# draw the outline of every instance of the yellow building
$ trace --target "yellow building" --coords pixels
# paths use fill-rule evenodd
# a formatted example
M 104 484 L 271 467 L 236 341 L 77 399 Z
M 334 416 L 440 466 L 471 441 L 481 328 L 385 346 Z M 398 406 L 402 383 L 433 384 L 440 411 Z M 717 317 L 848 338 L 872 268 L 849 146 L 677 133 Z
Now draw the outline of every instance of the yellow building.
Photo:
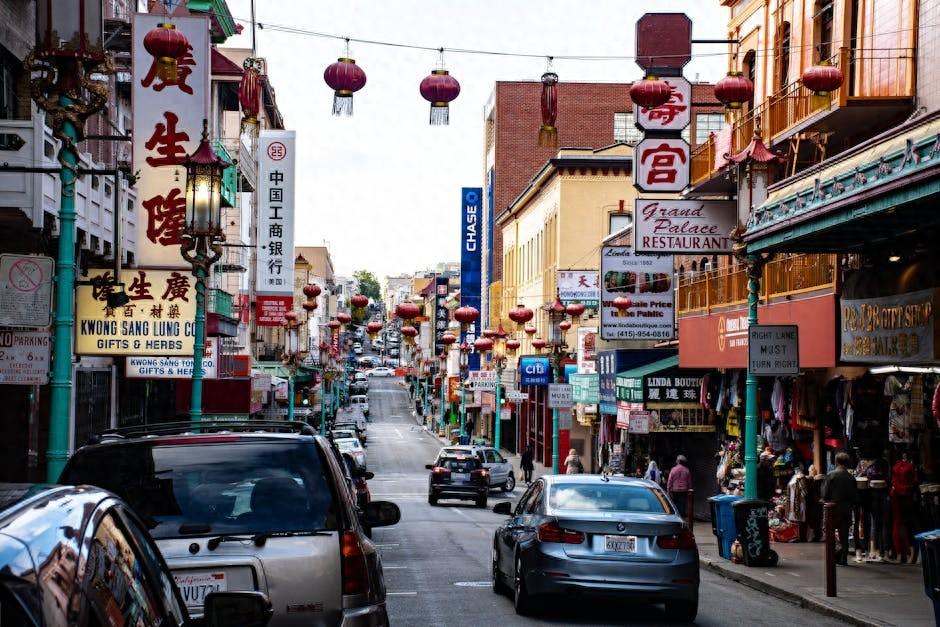
M 533 323 L 538 331 L 534 337 L 547 338 L 547 317 L 542 307 L 554 299 L 556 290 L 556 272 L 560 270 L 598 270 L 601 242 L 606 236 L 631 225 L 635 194 L 632 177 L 632 147 L 623 143 L 597 150 L 563 149 L 544 166 L 500 218 L 496 226 L 502 233 L 503 280 L 491 285 L 491 326 L 497 326 L 501 320 L 506 330 L 513 328 L 505 314 L 519 303 L 536 311 Z M 531 338 L 525 336 L 520 353 L 532 353 Z

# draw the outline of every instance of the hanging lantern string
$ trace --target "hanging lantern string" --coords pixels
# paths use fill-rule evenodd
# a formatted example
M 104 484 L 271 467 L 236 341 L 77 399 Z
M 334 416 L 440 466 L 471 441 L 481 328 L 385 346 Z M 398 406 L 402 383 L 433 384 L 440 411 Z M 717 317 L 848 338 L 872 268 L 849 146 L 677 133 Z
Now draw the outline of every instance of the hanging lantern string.
M 552 59 L 570 61 L 631 61 L 637 59 L 636 55 L 583 55 L 577 54 L 567 55 L 517 52 L 507 51 L 433 46 L 351 37 L 299 28 L 285 25 L 259 22 L 257 25 L 259 29 L 298 35 L 339 40 L 345 40 L 348 46 L 350 41 L 363 44 L 408 49 L 463 54 L 500 56 L 507 57 Z M 691 58 L 724 57 L 734 57 L 738 54 L 735 50 L 701 53 L 693 53 Z M 917 28 L 907 28 L 873 34 L 872 37 L 884 36 L 915 32 Z M 757 57 L 771 57 L 778 52 L 771 46 L 754 52 Z M 789 50 L 814 49 L 818 44 L 814 43 L 797 46 L 791 46 Z M 681 58 L 688 55 L 678 54 L 676 55 L 657 55 L 656 59 Z M 940 22 L 928 25 L 921 24 L 918 28 L 925 28 L 940 27 Z M 242 17 L 237 20 L 245 21 Z

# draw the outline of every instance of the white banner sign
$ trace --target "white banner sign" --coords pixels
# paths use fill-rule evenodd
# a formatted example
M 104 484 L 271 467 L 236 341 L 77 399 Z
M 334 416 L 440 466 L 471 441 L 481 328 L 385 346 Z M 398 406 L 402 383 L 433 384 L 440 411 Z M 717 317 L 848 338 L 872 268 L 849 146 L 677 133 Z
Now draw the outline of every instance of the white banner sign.
M 557 285 L 559 297 L 564 304 L 579 302 L 588 307 L 597 307 L 600 295 L 599 274 L 598 270 L 568 270 L 557 272 Z
M 194 360 L 190 357 L 139 356 L 139 357 L 126 357 L 126 377 L 131 378 L 164 379 L 192 378 Z M 218 338 L 211 337 L 206 339 L 205 353 L 202 363 L 204 378 L 213 379 L 218 377 L 217 361 L 218 357 Z
M 688 185 L 690 174 L 690 145 L 682 138 L 673 138 L 648 137 L 638 142 L 634 150 L 635 187 L 645 192 L 680 192 Z
M 782 376 L 799 374 L 799 356 L 798 329 L 797 325 L 753 325 L 748 327 L 748 373 L 759 376 Z
M 569 408 L 574 405 L 573 396 L 573 387 L 569 384 L 553 384 L 548 385 L 548 408 Z
M 664 104 L 652 109 L 647 109 L 634 104 L 634 118 L 638 128 L 648 131 L 680 131 L 690 124 L 691 118 L 691 110 L 692 88 L 688 80 L 681 77 L 670 77 L 662 79 L 671 87 L 671 95 L 669 100 Z
M 496 391 L 497 371 L 489 370 L 468 371 L 468 381 L 474 390 L 481 391 Z
M 601 337 L 607 340 L 655 340 L 672 339 L 674 335 L 673 257 L 669 255 L 635 255 L 629 247 L 602 247 L 601 268 L 602 280 Z M 630 300 L 630 307 L 622 311 L 613 305 L 618 296 Z
M 35 328 L 48 327 L 52 321 L 52 304 L 54 260 L 49 257 L 7 254 L 1 254 L 0 259 L 0 325 Z
M 577 333 L 578 333 L 577 356 L 577 372 L 581 374 L 591 374 L 597 372 L 596 363 L 596 348 L 598 331 L 597 327 L 579 327 Z
M 209 23 L 207 17 L 175 17 L 171 20 L 176 29 L 186 37 L 190 45 L 189 53 L 179 60 L 177 77 L 169 79 L 158 76 L 158 61 L 144 48 L 143 41 L 146 34 L 167 19 L 161 15 L 135 14 L 133 28 L 133 168 L 140 171 L 137 187 L 139 200 L 136 241 L 136 263 L 142 267 L 191 268 L 180 254 L 181 235 L 185 219 L 185 170 L 182 165 L 188 155 L 194 152 L 200 141 L 204 119 L 208 118 L 210 59 Z
M 711 255 L 732 253 L 730 234 L 737 222 L 737 210 L 735 201 L 651 199 L 637 199 L 635 203 L 634 224 L 634 249 L 636 253 L 670 254 L 674 253 Z
M 51 333 L 47 330 L 0 330 L 0 384 L 21 385 L 44 385 L 48 383 L 48 374 L 50 367 Z
M 517 390 L 509 390 L 506 394 L 506 400 L 509 402 L 523 402 L 528 400 L 528 393 Z
M 266 295 L 293 294 L 294 241 L 295 177 L 296 144 L 294 131 L 281 131 L 268 130 L 260 132 L 259 155 L 259 190 L 257 273 L 257 293 Z

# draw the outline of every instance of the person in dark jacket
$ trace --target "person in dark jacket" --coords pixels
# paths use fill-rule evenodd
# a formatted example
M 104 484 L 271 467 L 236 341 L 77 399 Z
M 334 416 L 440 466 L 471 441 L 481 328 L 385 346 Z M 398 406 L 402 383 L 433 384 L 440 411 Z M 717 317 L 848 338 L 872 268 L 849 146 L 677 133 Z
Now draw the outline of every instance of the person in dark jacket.
M 532 446 L 526 447 L 521 456 L 520 467 L 523 471 L 524 475 L 524 480 L 527 485 L 531 483 L 533 470 L 534 470 L 534 452 Z
M 839 538 L 839 546 L 836 555 L 838 565 L 847 565 L 848 545 L 849 547 L 848 536 L 853 509 L 858 502 L 858 493 L 856 479 L 847 469 L 850 462 L 850 458 L 847 452 L 839 452 L 835 458 L 836 468 L 827 474 L 822 490 L 822 501 L 835 503 L 834 518 L 833 524 Z
M 757 498 L 761 500 L 770 501 L 774 496 L 776 491 L 776 487 L 773 469 L 773 456 L 769 453 L 761 453 L 760 460 L 757 469 Z

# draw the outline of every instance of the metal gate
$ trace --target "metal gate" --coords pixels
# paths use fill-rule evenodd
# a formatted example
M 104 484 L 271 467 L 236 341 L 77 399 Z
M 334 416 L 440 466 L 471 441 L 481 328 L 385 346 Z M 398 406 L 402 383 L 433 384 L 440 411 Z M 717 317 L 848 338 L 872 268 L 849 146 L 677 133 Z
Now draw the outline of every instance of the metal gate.
M 113 375 L 112 368 L 78 369 L 74 370 L 74 427 L 72 445 L 72 451 L 88 442 L 90 436 L 112 427 L 112 421 L 113 413 L 112 409 Z

